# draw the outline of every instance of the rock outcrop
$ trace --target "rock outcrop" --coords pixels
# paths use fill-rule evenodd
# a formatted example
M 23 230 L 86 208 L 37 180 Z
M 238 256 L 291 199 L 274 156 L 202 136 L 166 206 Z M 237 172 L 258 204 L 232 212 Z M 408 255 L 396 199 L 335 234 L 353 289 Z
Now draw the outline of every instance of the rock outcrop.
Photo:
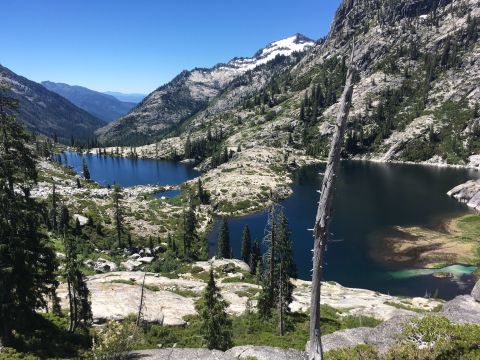
M 303 360 L 307 359 L 306 353 L 300 351 L 289 349 L 282 349 L 264 346 L 239 346 L 230 349 L 225 352 L 216 350 L 200 349 L 182 349 L 178 348 L 168 349 L 162 349 L 135 351 L 131 354 L 131 358 L 136 359 L 165 360 L 163 359 L 176 360 L 229 360 L 246 359 L 269 360 Z
M 443 308 L 438 314 L 439 316 L 443 316 L 451 321 L 451 322 L 459 324 L 468 323 L 475 323 L 480 324 L 480 303 L 476 301 L 473 296 L 467 295 L 458 296 L 445 304 Z
M 102 282 L 88 281 L 87 283 L 91 296 L 91 303 L 94 322 L 100 324 L 110 320 L 122 320 L 133 314 L 137 314 L 140 302 L 141 294 L 141 287 L 129 285 L 128 283 Z M 145 321 L 159 324 L 177 326 L 185 324 L 184 316 L 196 314 L 194 303 L 193 299 L 185 297 L 169 291 L 160 290 L 154 291 L 147 288 L 144 291 L 144 301 L 143 316 Z M 68 308 L 67 290 L 64 283 L 59 288 L 57 292 L 63 308 Z
M 260 286 L 242 281 L 243 277 L 250 270 L 248 265 L 240 260 L 215 259 L 208 261 L 192 263 L 192 273 L 188 272 L 181 274 L 176 278 L 165 277 L 158 274 L 135 271 L 122 271 L 102 273 L 88 277 L 87 285 L 91 293 L 94 322 L 101 323 L 109 319 L 118 320 L 123 319 L 138 311 L 142 283 L 145 275 L 145 321 L 182 326 L 185 322 L 183 316 L 196 314 L 194 304 L 200 297 L 206 285 L 203 279 L 211 267 L 215 270 L 217 283 L 223 297 L 229 304 L 227 311 L 233 315 L 243 314 L 249 299 L 254 307 L 256 303 L 255 297 L 260 291 Z M 386 320 L 399 316 L 415 315 L 416 313 L 405 308 L 410 308 L 420 311 L 429 311 L 439 306 L 442 302 L 434 299 L 416 298 L 400 298 L 364 289 L 346 288 L 335 282 L 325 282 L 322 286 L 322 302 L 342 311 L 346 315 L 361 315 L 374 317 L 380 320 Z M 292 279 L 294 285 L 293 298 L 290 309 L 295 312 L 307 312 L 310 305 L 311 282 L 307 281 Z M 58 290 L 58 294 L 62 301 L 62 306 L 67 307 L 67 298 L 66 287 L 63 283 Z
M 446 193 L 448 195 L 456 199 L 461 202 L 465 203 L 469 207 L 476 210 L 480 210 L 480 180 L 470 180 L 466 182 L 455 187 Z
M 384 352 L 396 344 L 401 337 L 404 326 L 410 321 L 422 315 L 413 313 L 408 315 L 398 316 L 393 317 L 374 328 L 357 328 L 338 331 L 322 337 L 322 343 L 325 351 L 348 347 L 352 347 L 361 344 L 367 344 L 376 347 L 380 352 Z M 453 323 L 458 324 L 472 323 L 473 324 L 480 324 L 480 303 L 476 302 L 472 296 L 467 295 L 458 296 L 452 300 L 445 303 L 442 310 L 434 315 L 445 317 Z
M 328 335 L 322 336 L 322 344 L 325 352 L 337 349 L 351 347 L 362 344 L 370 345 L 376 348 L 383 354 L 400 341 L 405 325 L 412 320 L 423 315 L 413 312 L 407 315 L 400 315 L 394 316 L 373 328 L 362 327 L 338 331 Z M 223 360 L 253 358 L 260 360 L 302 360 L 307 358 L 307 353 L 295 350 L 258 346 L 237 346 L 225 352 L 213 351 L 205 349 L 165 349 L 138 351 L 132 354 L 138 358 L 153 359 L 218 359 Z M 444 307 L 437 315 L 442 316 L 457 324 L 472 323 L 480 324 L 480 303 L 476 302 L 472 296 L 464 295 L 447 302 Z M 306 348 L 308 349 L 308 342 Z
M 472 288 L 471 296 L 478 302 L 480 302 L 480 279 L 475 285 L 473 289 Z
M 322 337 L 322 344 L 324 348 L 324 351 L 328 351 L 341 348 L 352 347 L 361 344 L 366 344 L 374 346 L 382 352 L 393 346 L 398 340 L 403 328 L 408 322 L 416 317 L 416 315 L 409 315 L 405 316 L 396 316 L 386 321 L 374 328 L 369 328 L 363 327 L 338 331 Z

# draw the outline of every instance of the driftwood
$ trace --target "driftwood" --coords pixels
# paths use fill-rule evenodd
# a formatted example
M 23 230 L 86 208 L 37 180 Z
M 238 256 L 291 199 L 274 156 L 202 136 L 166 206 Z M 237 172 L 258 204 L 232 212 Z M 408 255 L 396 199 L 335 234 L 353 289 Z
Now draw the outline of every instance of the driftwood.
M 321 282 L 323 270 L 323 262 L 326 244 L 328 240 L 328 234 L 331 217 L 331 211 L 335 182 L 346 125 L 350 109 L 353 90 L 354 69 L 353 65 L 354 45 L 353 43 L 349 70 L 340 103 L 339 112 L 337 116 L 335 132 L 333 136 L 329 153 L 328 160 L 322 183 L 319 205 L 317 211 L 315 225 L 313 230 L 314 240 L 313 270 L 312 281 L 312 290 L 311 301 L 309 360 L 319 360 L 323 359 L 323 352 L 321 340 L 320 325 L 320 310 Z

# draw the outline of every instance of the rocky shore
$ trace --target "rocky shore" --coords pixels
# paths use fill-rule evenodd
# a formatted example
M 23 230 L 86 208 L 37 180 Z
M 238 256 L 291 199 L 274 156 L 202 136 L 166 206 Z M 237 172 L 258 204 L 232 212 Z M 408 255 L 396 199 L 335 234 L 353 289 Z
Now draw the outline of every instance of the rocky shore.
M 452 197 L 463 203 L 466 203 L 467 206 L 477 211 L 480 211 L 480 180 L 470 180 L 466 182 L 455 187 L 447 192 L 447 195 Z

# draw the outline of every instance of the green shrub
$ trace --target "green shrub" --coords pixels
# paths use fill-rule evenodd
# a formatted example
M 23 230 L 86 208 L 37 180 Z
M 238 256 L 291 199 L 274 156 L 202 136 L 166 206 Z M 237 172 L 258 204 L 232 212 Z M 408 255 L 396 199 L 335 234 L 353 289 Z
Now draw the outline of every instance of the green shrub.
M 11 348 L 5 348 L 7 347 L 3 348 L 0 348 L 0 360 L 34 360 L 38 359 L 37 357 L 29 354 L 19 353 L 15 350 Z
M 378 353 L 376 349 L 369 345 L 359 345 L 355 347 L 334 350 L 327 352 L 325 358 L 327 360 L 379 360 L 380 358 Z
M 128 354 L 134 347 L 138 339 L 138 329 L 133 322 L 127 321 L 121 322 L 113 321 L 109 321 L 106 325 L 98 330 L 94 338 L 92 349 L 92 357 L 96 360 L 108 360 L 113 359 L 120 360 L 128 358 Z

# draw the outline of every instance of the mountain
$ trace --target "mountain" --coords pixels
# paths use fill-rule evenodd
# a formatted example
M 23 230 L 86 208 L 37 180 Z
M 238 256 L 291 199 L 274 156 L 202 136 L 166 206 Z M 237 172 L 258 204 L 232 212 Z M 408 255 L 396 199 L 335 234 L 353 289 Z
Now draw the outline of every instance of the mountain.
M 352 109 L 348 122 L 344 149 L 342 154 L 346 158 L 457 164 L 466 164 L 472 154 L 480 154 L 480 44 L 478 40 L 480 19 L 480 0 L 410 0 L 401 2 L 376 0 L 343 0 L 336 14 L 330 32 L 297 61 L 288 62 L 272 71 L 262 71 L 263 77 L 259 82 L 261 66 L 232 80 L 219 91 L 213 92 L 211 99 L 202 103 L 199 111 L 180 114 L 178 110 L 186 107 L 171 108 L 170 119 L 183 119 L 190 116 L 174 134 L 176 142 L 186 143 L 188 139 L 208 140 L 210 128 L 221 130 L 221 143 L 209 148 L 220 146 L 248 148 L 262 146 L 303 150 L 308 155 L 322 158 L 328 154 L 330 138 L 335 126 L 335 119 L 351 53 L 352 40 L 355 39 L 354 64 L 358 70 L 354 88 Z M 155 118 L 156 107 L 150 108 L 145 103 L 126 116 Z M 165 126 L 165 122 L 153 122 L 158 126 Z M 203 152 L 202 159 L 213 155 Z M 132 134 L 128 128 L 126 138 Z M 133 131 L 142 131 L 134 126 Z
M 105 125 L 105 122 L 76 106 L 63 97 L 47 89 L 41 85 L 16 74 L 7 68 L 0 65 L 0 81 L 11 88 L 5 92 L 5 95 L 13 97 L 19 100 L 19 108 L 17 116 L 31 130 L 49 136 L 55 134 L 59 137 L 68 140 L 72 137 L 76 139 L 85 140 L 92 137 L 95 130 Z
M 136 106 L 136 104 L 132 102 L 122 102 L 113 96 L 91 90 L 87 88 L 79 86 L 74 86 L 62 83 L 58 83 L 47 81 L 40 83 L 48 89 L 62 96 L 77 106 L 84 110 L 108 123 L 124 115 Z
M 149 95 L 134 109 L 130 113 L 100 129 L 96 132 L 101 142 L 109 143 L 132 144 L 151 141 L 190 118 L 201 110 L 206 108 L 211 100 L 219 96 L 235 80 L 247 74 L 252 78 L 256 78 L 263 72 L 268 72 L 276 65 L 268 66 L 272 63 L 276 64 L 285 63 L 287 58 L 295 58 L 295 54 L 308 50 L 314 45 L 313 41 L 299 34 L 290 37 L 270 44 L 250 58 L 235 58 L 226 64 L 219 64 L 209 69 L 199 68 L 189 71 L 184 71 L 167 84 L 160 87 Z M 273 71 L 267 78 L 270 78 L 277 71 Z M 264 82 L 260 82 L 258 87 L 262 86 Z M 236 86 L 242 86 L 239 82 Z
M 135 103 L 136 104 L 140 103 L 146 96 L 146 94 L 136 93 L 125 93 L 108 91 L 103 93 L 114 97 L 123 102 Z

